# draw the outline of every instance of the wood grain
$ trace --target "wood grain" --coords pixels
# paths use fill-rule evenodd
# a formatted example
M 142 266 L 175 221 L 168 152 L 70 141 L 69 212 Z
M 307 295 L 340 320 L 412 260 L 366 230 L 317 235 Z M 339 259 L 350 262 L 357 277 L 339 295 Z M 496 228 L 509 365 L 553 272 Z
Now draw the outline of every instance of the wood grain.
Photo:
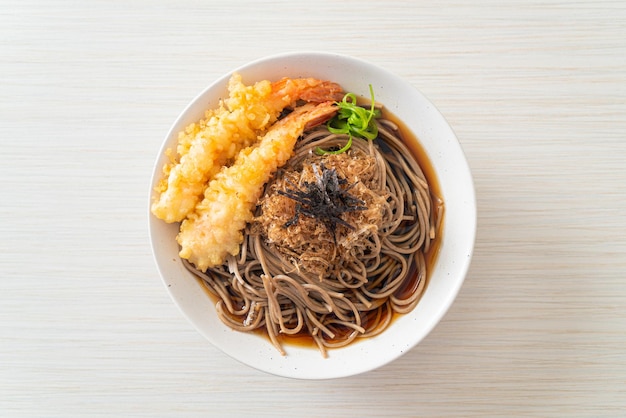
M 610 417 L 622 415 L 626 405 L 626 187 L 626 4 L 621 1 L 497 1 L 493 0 L 426 2 L 317 1 L 314 5 L 299 2 L 103 1 L 7 1 L 0 12 L 0 232 L 0 416 L 358 416 L 431 417 L 542 416 Z M 411 81 L 443 112 L 457 133 L 474 174 L 479 210 L 479 228 L 472 267 L 457 301 L 443 321 L 424 342 L 396 362 L 368 374 L 326 382 L 294 381 L 266 375 L 237 363 L 207 343 L 178 312 L 161 283 L 150 250 L 147 229 L 149 178 L 160 144 L 175 117 L 196 94 L 217 77 L 250 60 L 292 50 L 324 50 L 354 55 L 377 63 Z

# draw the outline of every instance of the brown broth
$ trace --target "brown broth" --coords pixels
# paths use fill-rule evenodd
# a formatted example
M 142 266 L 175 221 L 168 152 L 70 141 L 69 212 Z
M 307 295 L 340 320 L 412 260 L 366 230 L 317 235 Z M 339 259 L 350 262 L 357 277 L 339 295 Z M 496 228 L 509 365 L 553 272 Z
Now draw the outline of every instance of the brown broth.
M 385 109 L 385 118 L 390 120 L 398 126 L 398 132 L 404 143 L 410 150 L 413 156 L 422 170 L 430 188 L 431 198 L 433 206 L 436 210 L 440 210 L 441 214 L 435 233 L 436 238 L 431 244 L 429 251 L 424 254 L 426 265 L 426 286 L 427 286 L 431 271 L 435 264 L 440 247 L 445 215 L 444 206 L 441 189 L 434 168 L 425 151 L 415 134 L 407 128 L 405 124 L 389 111 Z M 411 276 L 412 280 L 407 282 L 402 291 L 397 295 L 401 297 L 406 297 L 414 291 L 417 284 L 416 267 L 414 263 L 411 266 Z

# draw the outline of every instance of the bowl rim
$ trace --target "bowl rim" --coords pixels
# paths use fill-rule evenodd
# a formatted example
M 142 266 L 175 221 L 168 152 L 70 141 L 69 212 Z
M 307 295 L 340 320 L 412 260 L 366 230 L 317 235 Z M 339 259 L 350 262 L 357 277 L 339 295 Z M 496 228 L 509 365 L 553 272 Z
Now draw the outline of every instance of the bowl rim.
M 416 346 L 436 327 L 454 302 L 463 284 L 470 266 L 475 244 L 477 225 L 476 195 L 471 171 L 461 144 L 446 119 L 426 97 L 409 82 L 380 66 L 356 57 L 343 54 L 319 51 L 295 51 L 270 55 L 253 60 L 225 73 L 207 86 L 186 105 L 172 124 L 161 144 L 151 177 L 148 204 L 149 236 L 153 256 L 163 283 L 170 297 L 181 312 L 210 343 L 234 359 L 251 367 L 273 375 L 299 379 L 330 379 L 352 376 L 379 368 L 397 359 Z M 233 347 L 233 340 L 256 344 L 258 339 L 262 345 L 276 350 L 265 338 L 250 334 L 245 338 L 232 337 L 237 331 L 225 330 L 223 324 L 212 323 L 209 330 L 199 315 L 211 313 L 189 295 L 177 274 L 183 277 L 191 274 L 171 265 L 177 261 L 166 257 L 171 255 L 172 243 L 163 239 L 164 230 L 171 235 L 172 223 L 168 229 L 150 211 L 155 186 L 161 175 L 165 150 L 175 144 L 174 136 L 190 122 L 198 119 L 199 109 L 204 106 L 200 117 L 218 96 L 225 97 L 227 81 L 234 72 L 242 74 L 245 82 L 261 80 L 254 76 L 267 70 L 268 65 L 281 70 L 276 73 L 289 73 L 292 77 L 304 75 L 294 73 L 293 67 L 298 67 L 300 73 L 311 76 L 344 66 L 358 68 L 369 75 L 374 74 L 408 89 L 407 94 L 420 105 L 421 112 L 436 120 L 438 132 L 443 132 L 450 152 L 454 155 L 457 172 L 462 183 L 465 212 L 462 248 L 458 249 L 464 256 L 458 259 L 454 268 L 455 276 L 443 294 L 437 296 L 439 304 L 429 317 L 428 324 L 411 323 L 411 313 L 402 316 L 395 320 L 391 327 L 400 328 L 401 324 L 410 327 L 421 327 L 419 335 L 409 336 L 398 344 L 380 344 L 390 334 L 388 329 L 378 337 L 366 339 L 345 348 L 330 350 L 325 365 L 304 354 L 311 366 L 294 364 L 276 352 L 270 353 L 264 348 L 255 351 Z M 368 360 L 359 364 L 348 360 L 341 355 L 335 356 L 339 351 L 350 351 L 350 355 L 366 355 Z M 303 355 L 301 350 L 307 349 L 287 346 L 288 357 Z M 444 219 L 444 240 L 447 235 L 447 219 L 449 209 L 445 198 L 446 212 Z M 373 351 L 385 348 L 389 351 L 380 356 Z M 363 348 L 372 340 L 378 342 L 370 349 Z M 441 174 L 435 166 L 436 175 L 441 184 Z M 414 126 L 402 119 L 413 132 Z M 308 349 L 316 355 L 322 358 L 316 350 Z M 423 147 L 421 136 L 414 132 Z M 433 164 L 431 151 L 426 149 Z M 444 197 L 446 192 L 440 183 Z M 391 110 L 397 116 L 397 110 Z

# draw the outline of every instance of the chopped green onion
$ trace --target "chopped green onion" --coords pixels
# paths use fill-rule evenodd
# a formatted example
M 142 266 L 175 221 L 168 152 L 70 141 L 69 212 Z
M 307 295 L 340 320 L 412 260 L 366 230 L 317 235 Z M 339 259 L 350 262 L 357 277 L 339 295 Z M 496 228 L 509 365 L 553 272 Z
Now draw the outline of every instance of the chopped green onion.
M 353 93 L 348 93 L 343 97 L 342 101 L 337 103 L 339 109 L 336 115 L 327 124 L 328 131 L 335 134 L 347 134 L 349 139 L 346 145 L 337 151 L 329 151 L 316 147 L 315 151 L 318 155 L 331 154 L 339 154 L 346 151 L 351 147 L 353 135 L 359 137 L 370 140 L 375 139 L 379 133 L 374 119 L 380 117 L 380 111 L 375 108 L 374 92 L 371 83 L 369 87 L 371 98 L 371 104 L 369 110 L 357 105 L 357 96 Z
M 345 146 L 340 149 L 336 150 L 323 150 L 322 148 L 318 147 L 315 148 L 315 152 L 317 155 L 336 154 L 340 154 L 347 151 L 351 146 L 352 144 L 352 136 L 350 136 Z

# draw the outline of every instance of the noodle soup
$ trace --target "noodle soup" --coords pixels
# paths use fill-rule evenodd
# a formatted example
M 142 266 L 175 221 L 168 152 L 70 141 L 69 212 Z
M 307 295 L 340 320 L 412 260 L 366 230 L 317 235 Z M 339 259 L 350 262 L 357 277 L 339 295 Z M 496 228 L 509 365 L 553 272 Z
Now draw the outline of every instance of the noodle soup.
M 429 273 L 434 265 L 440 244 L 441 229 L 443 224 L 444 207 L 438 182 L 431 164 L 417 139 L 398 118 L 388 112 L 383 112 L 389 126 L 393 126 L 397 134 L 420 168 L 429 186 L 432 204 L 436 211 L 435 238 L 431 241 L 428 250 L 424 252 L 424 264 L 421 278 L 417 261 L 408 256 L 410 262 L 407 277 L 394 293 L 394 296 L 401 300 L 406 300 L 417 296 L 416 303 L 427 286 L 430 275 Z M 328 346 L 333 347 L 340 347 L 348 343 L 355 343 L 362 339 L 370 336 L 377 335 L 393 322 L 402 313 L 391 309 L 382 309 L 371 311 L 363 311 L 361 317 L 362 327 L 373 331 L 351 339 L 352 328 L 345 327 L 341 330 L 335 330 L 335 336 L 328 339 Z M 290 335 L 279 333 L 274 336 L 273 342 L 265 328 L 257 328 L 252 331 L 266 338 L 279 346 L 290 345 L 319 348 L 319 344 L 307 329 Z M 217 304 L 222 300 L 216 293 L 210 279 L 206 280 L 191 267 L 199 281 L 205 288 L 210 298 Z M 368 106 L 367 101 L 363 101 L 360 105 L 364 107 Z M 379 143 L 378 147 L 387 148 L 385 143 Z
M 217 312 L 222 322 L 237 331 L 265 334 L 279 352 L 284 355 L 283 345 L 294 341 L 315 345 L 326 358 L 328 349 L 340 348 L 359 340 L 380 334 L 389 326 L 395 316 L 409 312 L 415 307 L 426 287 L 429 273 L 436 257 L 443 214 L 443 204 L 432 168 L 416 141 L 399 121 L 379 106 L 373 127 L 375 134 L 369 139 L 332 131 L 331 123 L 304 130 L 294 145 L 293 154 L 263 187 L 262 197 L 253 206 L 254 217 L 246 224 L 240 249 L 221 264 L 205 269 L 185 261 L 187 268 L 200 279 L 214 299 Z M 373 115 L 373 105 L 360 102 L 354 110 L 359 112 L 369 107 Z M 278 117 L 277 124 L 288 116 Z
M 461 287 L 471 259 L 476 226 L 475 196 L 469 169 L 453 131 L 432 104 L 406 82 L 379 67 L 351 57 L 321 53 L 294 53 L 265 58 L 245 65 L 234 71 L 242 75 L 238 81 L 231 72 L 213 83 L 189 104 L 170 129 L 156 162 L 152 180 L 150 232 L 154 256 L 169 294 L 189 320 L 211 343 L 235 359 L 260 370 L 281 376 L 312 379 L 346 377 L 379 367 L 399 357 L 421 341 L 443 317 Z M 339 161 L 359 151 L 379 162 L 378 152 L 387 150 L 380 137 L 363 141 L 337 136 L 331 142 L 323 127 L 339 113 L 336 104 L 347 91 L 366 98 L 370 83 L 376 94 L 375 101 L 384 104 L 382 119 L 377 119 L 381 132 L 396 124 L 405 148 L 396 155 L 413 156 L 422 180 L 430 188 L 426 194 L 407 180 L 391 182 L 388 190 L 381 188 L 391 170 L 376 170 L 356 176 Z M 293 150 L 314 132 L 320 142 L 299 161 Z M 430 215 L 419 218 L 424 226 L 411 228 L 411 207 L 430 205 Z M 422 249 L 416 258 L 401 245 L 412 240 Z M 425 196 L 430 197 L 405 207 L 403 195 Z M 338 159 L 320 160 L 317 150 L 345 155 Z M 206 128 L 217 121 L 221 135 L 207 136 Z M 206 138 L 210 149 L 200 149 L 193 138 Z M 193 177 L 197 167 L 207 171 L 208 177 Z M 242 112 L 232 111 L 240 105 L 253 106 Z M 308 232 L 299 242 L 295 229 Z M 331 210 L 319 204 L 324 201 L 333 202 Z M 366 121 L 369 102 L 362 101 Z M 315 251 L 308 251 L 301 244 L 311 243 Z M 413 162 L 390 165 L 412 167 Z M 169 211 L 172 202 L 176 202 L 176 211 Z M 419 259 L 413 267 L 406 260 Z M 233 137 L 232 126 L 241 131 Z M 221 123 L 236 119 L 236 124 Z

